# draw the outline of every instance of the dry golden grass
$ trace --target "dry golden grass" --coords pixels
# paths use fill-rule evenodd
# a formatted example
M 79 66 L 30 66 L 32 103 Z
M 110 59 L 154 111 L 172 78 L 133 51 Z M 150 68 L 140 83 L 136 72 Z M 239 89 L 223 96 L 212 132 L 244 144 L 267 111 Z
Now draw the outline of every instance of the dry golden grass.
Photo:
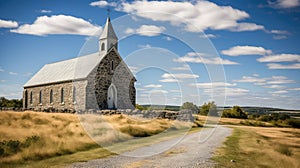
M 25 112 L 0 112 L 0 141 L 19 140 L 17 141 L 24 142 L 29 137 L 34 136 L 38 136 L 39 140 L 35 143 L 13 154 L 6 156 L 0 156 L 0 163 L 21 163 L 27 161 L 48 159 L 55 156 L 59 156 L 97 148 L 99 148 L 99 144 L 102 146 L 106 146 L 111 145 L 117 142 L 121 142 L 132 139 L 136 137 L 143 137 L 150 136 L 169 130 L 178 130 L 184 128 L 189 129 L 193 123 L 175 121 L 164 119 L 151 119 L 136 118 L 131 116 L 121 115 L 103 116 L 90 114 L 84 115 L 80 115 L 57 113 L 44 113 L 27 111 Z M 103 156 L 105 156 L 112 153 L 107 151 Z
M 199 118 L 197 119 L 201 122 L 200 123 L 204 124 L 205 122 L 210 123 L 210 122 L 212 123 L 224 125 L 242 125 L 241 122 L 247 122 L 247 121 L 251 123 L 258 125 L 256 126 L 260 126 L 262 125 L 268 127 L 274 126 L 271 123 L 259 121 L 246 119 L 229 118 L 223 118 L 210 116 L 210 117 L 205 116 L 201 115 L 196 115 L 193 117 Z
M 226 140 L 225 146 L 218 150 L 215 158 L 214 159 L 220 163 L 220 167 L 285 167 L 296 168 L 300 167 L 300 130 L 291 128 L 276 128 L 254 127 L 238 126 L 240 127 L 234 127 L 234 131 L 233 135 Z M 231 162 L 231 160 L 235 160 L 235 162 Z

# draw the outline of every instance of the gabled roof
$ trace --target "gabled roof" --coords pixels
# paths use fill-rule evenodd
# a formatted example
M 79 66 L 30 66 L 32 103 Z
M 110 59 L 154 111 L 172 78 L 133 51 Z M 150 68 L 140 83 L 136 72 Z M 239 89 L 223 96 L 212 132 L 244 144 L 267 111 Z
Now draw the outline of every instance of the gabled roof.
M 115 33 L 112 25 L 110 21 L 110 19 L 111 18 L 107 17 L 107 20 L 104 28 L 102 33 L 99 38 L 99 39 L 103 39 L 108 38 L 118 39 Z
M 103 54 L 99 56 L 98 52 L 92 54 L 71 59 L 59 62 L 44 65 L 24 86 L 25 87 L 35 86 L 40 85 L 48 84 L 52 83 L 68 81 L 82 79 L 86 78 L 90 73 L 101 61 L 106 54 Z

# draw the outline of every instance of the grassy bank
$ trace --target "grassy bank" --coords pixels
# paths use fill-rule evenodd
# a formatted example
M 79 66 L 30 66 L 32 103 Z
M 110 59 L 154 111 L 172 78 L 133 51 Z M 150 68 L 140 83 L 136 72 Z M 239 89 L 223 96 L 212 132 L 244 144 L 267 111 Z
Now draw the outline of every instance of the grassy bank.
M 224 142 L 224 146 L 217 150 L 215 157 L 212 159 L 219 163 L 219 167 L 271 167 L 296 167 L 294 168 L 300 167 L 300 139 L 299 141 L 300 130 L 291 128 L 273 128 L 251 127 L 247 127 L 241 126 L 239 127 L 234 127 L 233 135 L 227 138 L 228 139 Z
M 167 137 L 177 136 L 178 131 L 183 133 L 191 127 L 191 123 L 181 122 L 162 119 L 147 119 L 136 118 L 124 115 L 101 116 L 97 115 L 82 115 L 50 113 L 26 112 L 17 113 L 15 112 L 0 112 L 0 167 L 13 167 L 17 166 L 28 167 L 42 167 L 55 165 L 60 166 L 74 162 L 90 160 L 114 154 L 98 145 L 106 146 L 113 145 L 110 149 L 116 149 L 125 151 L 149 144 L 157 140 L 163 140 Z M 154 139 L 155 135 L 163 132 L 167 136 Z M 169 132 L 166 133 L 166 130 L 176 130 L 176 135 Z M 142 138 L 137 142 L 136 137 L 148 137 L 151 139 L 146 139 Z M 89 134 L 94 138 L 92 139 L 87 135 Z

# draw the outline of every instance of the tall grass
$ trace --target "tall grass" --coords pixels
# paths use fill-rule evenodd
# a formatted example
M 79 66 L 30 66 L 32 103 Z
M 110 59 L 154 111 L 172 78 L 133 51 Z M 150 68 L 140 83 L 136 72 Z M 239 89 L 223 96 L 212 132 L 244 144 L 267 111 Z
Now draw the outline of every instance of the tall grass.
M 243 126 L 241 127 L 234 127 L 234 131 L 232 136 L 228 137 L 224 144 L 226 145 L 218 150 L 214 160 L 219 162 L 219 167 L 233 167 L 231 168 L 240 167 L 283 167 L 296 168 L 300 167 L 300 152 L 299 137 L 300 129 L 285 128 L 247 127 Z M 232 159 L 235 162 L 231 162 Z
M 169 130 L 176 130 L 184 128 L 190 128 L 193 123 L 182 122 L 163 119 L 149 119 L 137 118 L 120 114 L 121 115 L 103 116 L 90 114 L 84 115 L 78 115 L 62 113 L 44 113 L 27 111 L 27 112 L 18 113 L 14 112 L 0 112 L 0 142 L 17 142 L 18 144 L 15 151 L 9 151 L 6 144 L 0 149 L 0 163 L 18 163 L 27 161 L 47 159 L 47 158 L 69 154 L 87 150 L 94 148 L 99 148 L 99 145 L 104 146 L 110 145 L 114 143 L 132 139 L 136 137 L 142 137 L 154 135 Z M 1 155 L 1 151 L 6 154 Z

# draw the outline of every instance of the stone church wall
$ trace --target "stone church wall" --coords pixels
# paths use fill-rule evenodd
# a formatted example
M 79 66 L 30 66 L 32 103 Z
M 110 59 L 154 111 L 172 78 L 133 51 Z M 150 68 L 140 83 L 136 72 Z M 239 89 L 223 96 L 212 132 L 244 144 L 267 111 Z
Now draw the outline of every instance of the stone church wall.
M 90 77 L 88 81 L 89 81 L 87 92 L 94 96 L 94 98 L 87 96 L 87 101 L 93 103 L 87 103 L 87 108 L 91 108 L 98 107 L 95 109 L 108 109 L 107 100 L 108 89 L 112 83 L 115 85 L 117 92 L 117 109 L 131 109 L 135 108 L 135 89 L 134 84 L 135 80 L 129 71 L 125 64 L 120 58 L 114 50 L 111 50 L 108 55 L 104 57 L 98 66 L 93 72 Z
M 23 99 L 24 99 L 23 103 L 23 107 L 25 108 L 27 102 L 27 109 L 29 109 L 41 111 L 75 111 L 75 109 L 85 109 L 85 95 L 86 91 L 85 90 L 87 83 L 86 81 L 78 81 L 74 82 L 70 81 L 71 82 L 68 82 L 38 86 L 25 88 L 23 94 L 24 94 Z M 63 88 L 63 96 L 64 98 L 62 103 L 61 101 L 61 91 Z M 52 104 L 50 101 L 50 94 L 52 88 Z M 42 94 L 42 99 L 40 103 L 40 100 L 40 91 Z M 32 93 L 32 104 L 31 102 L 31 98 L 30 94 Z M 73 93 L 75 93 L 75 96 L 73 96 Z M 27 100 L 25 99 L 27 96 Z M 75 87 L 75 92 L 74 90 Z

